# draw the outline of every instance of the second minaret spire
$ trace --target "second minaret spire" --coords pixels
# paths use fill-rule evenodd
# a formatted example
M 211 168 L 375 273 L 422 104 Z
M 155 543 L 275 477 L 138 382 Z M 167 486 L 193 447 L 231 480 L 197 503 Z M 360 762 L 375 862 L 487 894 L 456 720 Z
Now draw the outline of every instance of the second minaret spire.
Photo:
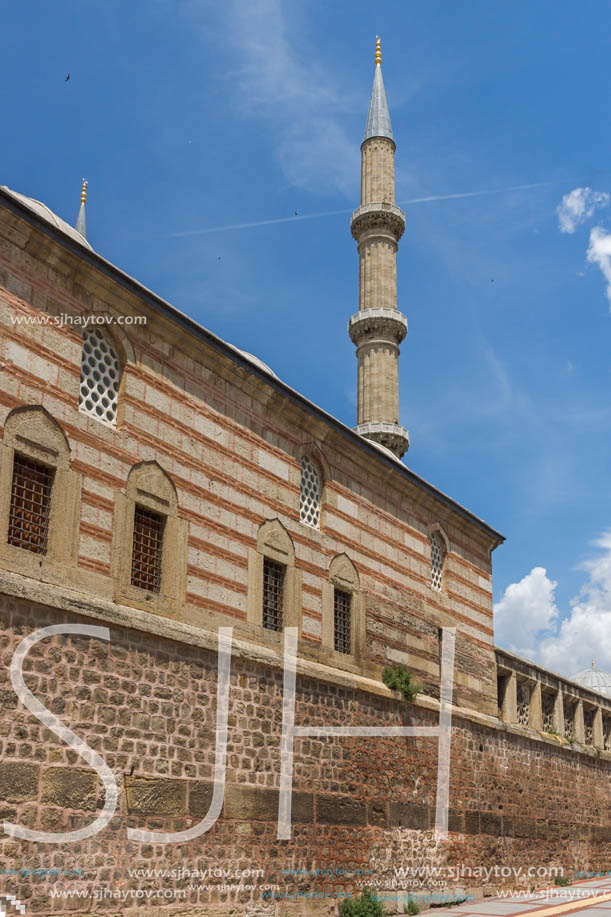
M 383 445 L 400 458 L 409 448 L 409 432 L 399 424 L 398 369 L 399 346 L 408 331 L 406 318 L 397 308 L 396 254 L 399 240 L 405 230 L 405 214 L 395 203 L 394 159 L 395 147 L 381 69 L 381 48 L 379 37 L 376 41 L 376 63 L 371 99 L 362 146 L 361 205 L 352 215 L 351 232 L 358 244 L 359 262 L 359 310 L 349 321 L 349 334 L 357 349 L 358 373 L 358 403 L 357 432 Z

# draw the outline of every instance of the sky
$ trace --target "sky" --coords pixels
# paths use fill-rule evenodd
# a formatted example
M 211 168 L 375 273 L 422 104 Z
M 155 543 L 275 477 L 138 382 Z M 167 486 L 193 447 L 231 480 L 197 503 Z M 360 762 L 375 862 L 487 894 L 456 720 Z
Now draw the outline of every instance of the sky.
M 71 224 L 77 219 L 81 178 L 89 181 L 88 239 L 99 253 L 223 338 L 265 360 L 281 379 L 351 426 L 356 420 L 356 362 L 346 323 L 357 307 L 357 252 L 349 230 L 350 213 L 360 202 L 360 146 L 373 78 L 375 35 L 382 38 L 383 70 L 396 147 L 397 200 L 406 211 L 407 227 L 398 252 L 399 304 L 410 325 L 400 359 L 401 423 L 411 431 L 406 465 L 503 532 L 508 541 L 494 553 L 496 641 L 568 676 L 592 664 L 611 671 L 611 486 L 610 481 L 611 195 L 611 20 L 606 2 L 467 0 L 463 2 L 271 0 L 130 0 L 63 0 L 58 5 L 22 0 L 4 8 L 0 52 L 3 105 L 0 183 L 43 201 Z

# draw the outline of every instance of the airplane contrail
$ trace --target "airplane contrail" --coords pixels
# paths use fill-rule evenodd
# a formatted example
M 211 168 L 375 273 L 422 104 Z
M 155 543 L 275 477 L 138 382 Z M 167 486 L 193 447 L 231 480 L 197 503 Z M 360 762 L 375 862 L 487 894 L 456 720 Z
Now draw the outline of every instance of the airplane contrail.
M 178 238 L 234 230 L 239 230 L 286 223 L 352 213 L 355 208 L 336 210 L 294 215 L 293 216 L 211 227 L 202 228 L 171 233 L 167 237 Z M 547 181 L 486 190 L 427 196 L 396 202 L 405 206 L 415 204 L 485 196 L 538 188 L 552 184 L 552 182 Z

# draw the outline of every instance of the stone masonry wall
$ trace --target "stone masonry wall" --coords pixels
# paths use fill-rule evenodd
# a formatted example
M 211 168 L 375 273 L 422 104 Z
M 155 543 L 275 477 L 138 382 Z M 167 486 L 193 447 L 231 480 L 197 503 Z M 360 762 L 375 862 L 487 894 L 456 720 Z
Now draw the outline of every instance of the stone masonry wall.
M 282 674 L 279 667 L 265 666 L 241 651 L 232 658 L 226 791 L 222 815 L 209 832 L 185 845 L 138 844 L 126 838 L 126 826 L 178 832 L 200 820 L 208 810 L 213 775 L 217 677 L 215 653 L 200 646 L 111 624 L 111 644 L 81 637 L 54 636 L 33 647 L 24 665 L 26 684 L 35 695 L 106 760 L 119 784 L 119 805 L 111 824 L 95 837 L 73 844 L 40 844 L 4 836 L 0 841 L 2 868 L 84 869 L 82 878 L 0 877 L 0 890 L 24 898 L 30 914 L 149 913 L 264 916 L 332 914 L 332 899 L 264 902 L 261 885 L 274 883 L 280 893 L 356 891 L 356 880 L 283 875 L 283 869 L 368 869 L 367 883 L 382 889 L 394 879 L 393 867 L 442 864 L 536 866 L 607 869 L 611 866 L 611 820 L 607 805 L 611 756 L 577 753 L 487 719 L 455 714 L 452 744 L 449 840 L 433 841 L 437 746 L 432 738 L 376 739 L 297 739 L 295 748 L 293 836 L 288 842 L 276 840 L 282 710 Z M 99 621 L 9 596 L 1 603 L 0 732 L 0 810 L 4 820 L 44 831 L 65 831 L 90 823 L 103 804 L 101 785 L 93 771 L 19 703 L 9 680 L 9 665 L 17 643 L 36 628 L 60 622 L 107 624 L 104 614 Z M 406 704 L 381 687 L 374 693 L 309 677 L 297 676 L 296 725 L 436 725 L 437 715 L 422 704 Z M 183 869 L 265 870 L 255 890 L 213 891 L 189 887 L 222 881 L 171 877 L 129 877 L 127 869 Z M 50 890 L 186 891 L 180 901 L 107 900 L 50 898 Z
M 357 569 L 366 610 L 365 638 L 359 668 L 374 675 L 387 663 L 406 662 L 422 681 L 434 687 L 439 678 L 439 627 L 457 625 L 456 689 L 463 705 L 494 714 L 497 700 L 493 644 L 491 549 L 497 542 L 487 529 L 387 463 L 374 446 L 342 436 L 331 423 L 298 405 L 268 377 L 258 376 L 222 342 L 212 347 L 172 322 L 144 295 L 95 262 L 96 255 L 76 254 L 3 207 L 0 198 L 0 428 L 14 409 L 40 405 L 59 423 L 70 447 L 70 470 L 80 477 L 77 529 L 75 561 L 59 570 L 41 569 L 41 579 L 76 586 L 94 596 L 113 597 L 117 587 L 113 564 L 132 547 L 120 543 L 117 508 L 133 466 L 156 460 L 176 487 L 179 520 L 187 532 L 187 550 L 181 554 L 177 580 L 185 584 L 171 596 L 171 617 L 200 627 L 231 623 L 255 642 L 269 642 L 269 632 L 248 627 L 249 559 L 262 523 L 277 518 L 291 537 L 300 579 L 300 654 L 324 661 L 321 603 L 333 558 L 345 553 Z M 78 410 L 82 325 L 70 324 L 94 313 L 125 319 L 145 316 L 146 325 L 113 325 L 107 329 L 124 358 L 116 429 Z M 299 521 L 301 451 L 314 444 L 324 465 L 325 477 L 320 531 Z M 443 593 L 430 588 L 430 532 L 433 525 L 441 525 L 448 539 Z M 23 573 L 25 552 L 9 552 L 3 560 L 4 567 Z M 146 609 L 148 595 L 132 599 Z

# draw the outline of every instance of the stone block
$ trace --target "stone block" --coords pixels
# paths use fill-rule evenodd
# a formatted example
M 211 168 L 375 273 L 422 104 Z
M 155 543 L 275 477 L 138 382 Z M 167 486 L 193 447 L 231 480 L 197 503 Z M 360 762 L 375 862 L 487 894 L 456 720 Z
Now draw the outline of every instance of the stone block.
M 91 771 L 82 771 L 76 768 L 68 768 L 58 767 L 44 770 L 41 779 L 42 794 L 41 799 L 42 803 L 58 806 L 64 808 L 90 811 L 96 809 L 97 805 L 98 792 L 101 787 L 97 775 Z
M 487 835 L 498 836 L 502 836 L 502 816 L 497 814 L 483 812 L 485 813 L 480 813 L 480 832 Z
M 224 799 L 221 818 L 234 819 L 242 821 L 257 820 L 276 822 L 278 818 L 279 792 L 274 789 L 255 787 L 230 785 L 225 787 Z M 202 818 L 208 813 L 213 793 L 213 784 L 205 782 L 194 782 L 189 784 L 189 792 L 188 813 L 194 817 Z M 313 823 L 313 795 L 308 793 L 292 792 L 292 823 Z
M 36 765 L 17 763 L 0 763 L 0 800 L 11 802 L 19 802 L 30 799 L 35 800 L 38 795 L 38 784 L 40 772 L 40 768 Z
M 434 819 L 428 806 L 414 803 L 401 803 L 397 802 L 390 805 L 389 821 L 391 826 L 395 826 L 425 830 L 427 830 L 432 826 Z
M 316 801 L 316 820 L 319 824 L 363 826 L 367 824 L 367 815 L 366 804 L 351 797 L 330 795 L 318 795 Z
M 186 811 L 186 781 L 161 778 L 150 778 L 126 776 L 125 781 L 128 814 L 178 816 L 184 815 Z

